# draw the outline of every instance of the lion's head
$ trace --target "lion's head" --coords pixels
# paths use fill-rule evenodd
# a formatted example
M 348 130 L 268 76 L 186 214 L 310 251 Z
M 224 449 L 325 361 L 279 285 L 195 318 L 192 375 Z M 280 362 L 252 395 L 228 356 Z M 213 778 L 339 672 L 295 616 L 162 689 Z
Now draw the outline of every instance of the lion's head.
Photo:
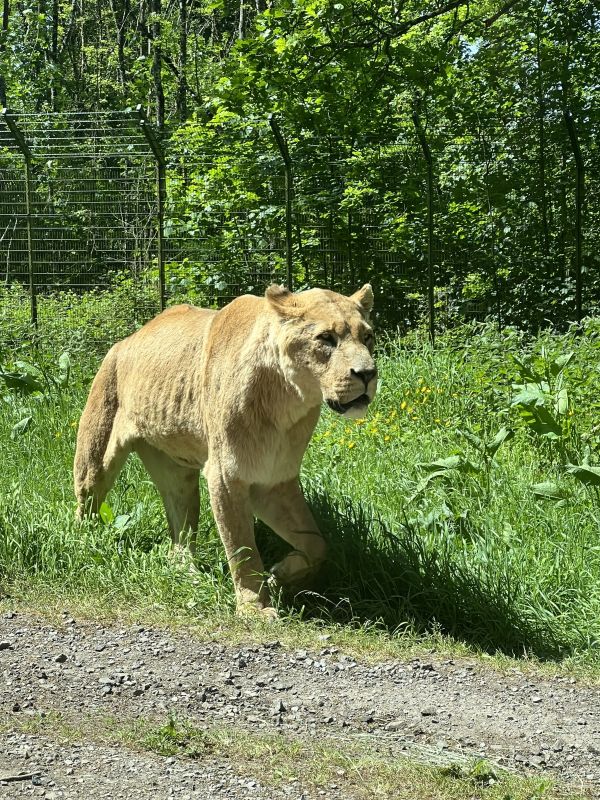
M 350 298 L 328 290 L 314 289 L 295 294 L 280 286 L 270 286 L 265 296 L 279 317 L 279 329 L 276 336 L 281 362 L 287 378 L 298 387 L 307 398 L 326 401 L 331 409 L 347 417 L 362 418 L 375 394 L 377 385 L 377 369 L 372 355 L 374 343 L 373 331 L 369 323 L 369 314 L 373 306 L 373 293 L 370 285 L 366 284 Z

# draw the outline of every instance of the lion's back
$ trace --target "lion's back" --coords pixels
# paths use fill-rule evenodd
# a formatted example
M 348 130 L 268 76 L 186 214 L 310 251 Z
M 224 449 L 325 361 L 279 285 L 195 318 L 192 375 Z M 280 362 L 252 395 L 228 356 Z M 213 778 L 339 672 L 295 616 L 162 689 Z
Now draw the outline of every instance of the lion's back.
M 118 351 L 120 361 L 127 356 L 149 358 L 153 361 L 158 357 L 165 357 L 170 352 L 176 352 L 192 343 L 198 344 L 203 341 L 217 312 L 211 309 L 203 309 L 187 304 L 181 304 L 167 308 L 134 333 L 116 344 L 113 349 Z
M 105 360 L 116 362 L 119 404 L 126 413 L 135 417 L 139 429 L 181 427 L 185 419 L 211 418 L 219 413 L 223 403 L 235 401 L 230 395 L 238 390 L 242 350 L 253 337 L 256 318 L 261 316 L 260 299 L 243 296 L 219 310 L 205 309 L 185 304 L 168 308 L 129 337 L 116 344 Z

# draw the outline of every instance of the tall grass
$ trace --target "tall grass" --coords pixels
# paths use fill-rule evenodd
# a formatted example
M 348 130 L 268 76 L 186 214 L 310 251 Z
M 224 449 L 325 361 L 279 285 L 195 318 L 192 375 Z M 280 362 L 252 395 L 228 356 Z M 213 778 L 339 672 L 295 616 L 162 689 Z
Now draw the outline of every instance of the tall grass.
M 350 625 L 379 626 L 388 633 L 440 630 L 479 648 L 551 658 L 575 655 L 596 662 L 600 639 L 600 503 L 595 486 L 579 482 L 567 473 L 553 442 L 536 434 L 512 402 L 520 372 L 512 355 L 541 363 L 571 349 L 576 353 L 564 374 L 570 393 L 565 443 L 571 458 L 593 465 L 600 462 L 596 391 L 599 359 L 596 323 L 590 323 L 585 337 L 543 335 L 528 343 L 513 330 L 500 334 L 486 327 L 455 332 L 441 340 L 435 350 L 418 333 L 404 340 L 389 339 L 380 348 L 381 389 L 367 419 L 351 423 L 325 410 L 305 460 L 302 477 L 309 500 L 331 545 L 331 556 L 318 591 L 298 597 L 288 608 L 290 614 L 312 615 Z M 6 594 L 37 586 L 186 610 L 191 615 L 233 608 L 232 587 L 203 486 L 198 574 L 190 574 L 170 558 L 168 534 L 160 499 L 138 460 L 131 458 L 108 499 L 113 513 L 110 522 L 94 520 L 75 526 L 71 476 L 77 422 L 93 372 L 91 359 L 81 352 L 73 358 L 70 384 L 62 388 L 49 381 L 46 390 L 27 395 L 0 386 L 0 438 L 3 450 L 0 483 L 0 582 Z M 286 546 L 259 525 L 257 537 L 269 565 Z M 513 432 L 491 458 L 478 448 L 477 438 L 489 442 L 502 427 Z M 464 468 L 449 469 L 427 482 L 433 463 L 457 455 Z M 554 498 L 535 495 L 532 486 L 551 481 L 562 490 Z M 55 371 L 57 355 L 30 354 L 48 375 Z

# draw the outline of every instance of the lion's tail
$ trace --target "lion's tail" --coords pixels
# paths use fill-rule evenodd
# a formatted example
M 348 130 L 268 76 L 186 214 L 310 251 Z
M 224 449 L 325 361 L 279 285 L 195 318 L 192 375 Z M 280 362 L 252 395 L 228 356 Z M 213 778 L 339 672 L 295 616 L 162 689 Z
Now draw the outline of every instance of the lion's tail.
M 93 499 L 93 510 L 97 511 L 108 489 L 106 478 L 105 457 L 109 443 L 118 406 L 117 379 L 117 355 L 115 346 L 107 354 L 94 380 L 85 406 L 79 424 L 73 474 L 75 492 L 78 503 L 77 515 L 80 519 L 84 515 L 89 497 Z

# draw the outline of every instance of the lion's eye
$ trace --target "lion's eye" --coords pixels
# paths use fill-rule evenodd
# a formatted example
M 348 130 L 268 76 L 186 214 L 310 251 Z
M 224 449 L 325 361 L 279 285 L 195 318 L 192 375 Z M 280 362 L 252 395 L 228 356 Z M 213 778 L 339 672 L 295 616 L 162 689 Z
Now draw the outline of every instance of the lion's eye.
M 329 332 L 325 332 L 320 334 L 316 337 L 318 341 L 331 347 L 335 347 L 337 345 L 337 341 L 335 335 Z
M 369 348 L 373 346 L 374 342 L 374 338 L 373 334 L 369 333 L 368 332 L 365 336 L 364 340 L 364 344 Z

